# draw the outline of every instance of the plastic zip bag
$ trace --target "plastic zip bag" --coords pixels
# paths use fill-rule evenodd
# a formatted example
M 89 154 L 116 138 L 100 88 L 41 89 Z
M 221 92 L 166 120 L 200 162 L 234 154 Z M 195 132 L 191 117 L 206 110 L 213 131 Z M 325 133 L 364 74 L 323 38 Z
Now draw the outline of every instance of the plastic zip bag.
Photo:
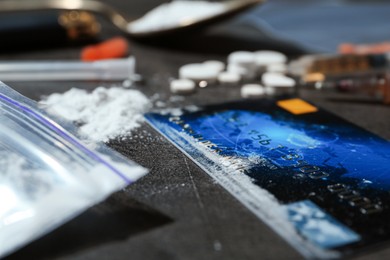
M 53 117 L 49 118 L 45 112 L 39 108 L 35 102 L 23 96 L 0 82 L 0 257 L 4 256 L 33 240 L 45 234 L 84 211 L 89 207 L 103 200 L 113 192 L 122 188 L 135 181 L 146 173 L 146 169 L 124 158 L 103 144 L 89 144 L 93 149 L 88 148 L 76 138 L 76 130 L 70 123 Z

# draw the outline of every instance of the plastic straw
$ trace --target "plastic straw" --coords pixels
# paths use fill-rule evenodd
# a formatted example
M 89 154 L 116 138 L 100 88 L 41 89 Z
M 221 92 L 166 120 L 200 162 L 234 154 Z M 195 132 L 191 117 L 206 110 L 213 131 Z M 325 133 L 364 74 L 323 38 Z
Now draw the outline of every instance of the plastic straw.
M 131 58 L 103 60 L 91 62 L 73 61 L 20 61 L 0 62 L 0 81 L 56 81 L 89 80 L 105 80 L 109 81 L 114 80 L 124 80 L 130 78 L 134 75 L 135 65 L 135 58 L 129 57 Z

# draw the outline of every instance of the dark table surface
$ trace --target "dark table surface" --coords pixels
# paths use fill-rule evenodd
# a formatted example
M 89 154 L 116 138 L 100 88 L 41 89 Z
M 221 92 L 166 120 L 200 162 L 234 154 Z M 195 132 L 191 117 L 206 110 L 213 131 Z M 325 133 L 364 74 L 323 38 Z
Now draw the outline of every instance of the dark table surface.
M 300 255 L 282 239 L 234 198 L 188 158 L 149 126 L 144 124 L 130 135 L 133 137 L 126 140 L 113 140 L 108 143 L 111 147 L 150 170 L 149 174 L 136 183 L 110 197 L 50 234 L 11 255 L 8 259 L 203 259 L 302 259 Z M 239 88 L 219 86 L 210 87 L 185 98 L 182 102 L 170 104 L 169 79 L 177 75 L 177 69 L 184 64 L 212 59 L 225 60 L 226 54 L 169 48 L 161 48 L 129 39 L 132 47 L 132 54 L 137 58 L 137 71 L 146 79 L 137 88 L 150 97 L 158 92 L 160 101 L 166 102 L 168 106 L 178 106 L 191 104 L 200 105 L 240 99 Z M 327 94 L 311 91 L 301 93 L 304 98 L 386 139 L 390 140 L 390 108 L 376 101 L 339 94 Z M 73 87 L 91 89 L 100 86 L 111 86 L 113 83 L 101 82 L 26 82 L 8 84 L 31 99 L 40 100 L 42 96 L 57 92 L 63 92 Z M 0 56 L 1 60 L 32 59 L 78 59 L 80 46 L 67 47 L 49 48 L 51 49 L 8 52 L 3 50 Z M 117 0 L 108 2 L 130 16 L 136 16 L 161 2 L 156 0 L 124 1 Z M 390 250 L 382 247 L 357 256 L 353 259 L 389 258 Z M 120 32 L 107 23 L 104 33 L 105 38 L 116 35 Z

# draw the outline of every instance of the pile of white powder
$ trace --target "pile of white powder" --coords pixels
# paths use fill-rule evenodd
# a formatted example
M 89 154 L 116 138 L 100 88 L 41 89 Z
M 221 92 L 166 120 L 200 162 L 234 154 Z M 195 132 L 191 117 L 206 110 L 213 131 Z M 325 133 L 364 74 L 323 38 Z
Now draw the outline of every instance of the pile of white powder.
M 127 136 L 132 130 L 139 126 L 144 119 L 143 114 L 151 108 L 151 103 L 140 91 L 132 89 L 126 89 L 119 87 L 103 88 L 105 87 L 98 87 L 92 93 L 85 90 L 74 88 L 62 94 L 54 93 L 43 100 L 39 103 L 50 113 L 81 125 L 80 130 L 81 134 L 86 135 L 90 140 L 106 142 L 110 139 Z
M 129 31 L 135 33 L 141 33 L 169 29 L 188 24 L 194 21 L 205 19 L 224 12 L 226 9 L 226 4 L 215 2 L 199 1 L 177 0 L 169 3 L 162 4 L 149 12 L 139 19 L 131 23 L 128 28 Z

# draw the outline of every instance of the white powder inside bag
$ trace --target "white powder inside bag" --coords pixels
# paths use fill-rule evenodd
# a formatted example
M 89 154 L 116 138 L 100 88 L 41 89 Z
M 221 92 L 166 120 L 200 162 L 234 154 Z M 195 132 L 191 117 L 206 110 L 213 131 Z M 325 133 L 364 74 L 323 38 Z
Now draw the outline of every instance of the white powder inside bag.
M 74 88 L 62 94 L 55 93 L 40 102 L 48 112 L 81 125 L 80 130 L 81 134 L 85 135 L 90 139 L 94 141 L 101 141 L 105 142 L 113 138 L 126 136 L 144 120 L 143 114 L 150 109 L 151 103 L 139 90 L 127 89 L 116 87 L 109 88 L 99 87 L 92 92 L 88 92 L 85 90 Z
M 195 1 L 181 0 L 179 1 L 173 1 L 169 3 L 162 4 L 149 12 L 141 18 L 133 22 L 129 25 L 128 30 L 133 33 L 146 33 L 148 32 L 174 28 L 183 25 L 192 23 L 193 21 L 205 19 L 224 12 L 226 9 L 226 5 L 222 3 L 202 1 Z

